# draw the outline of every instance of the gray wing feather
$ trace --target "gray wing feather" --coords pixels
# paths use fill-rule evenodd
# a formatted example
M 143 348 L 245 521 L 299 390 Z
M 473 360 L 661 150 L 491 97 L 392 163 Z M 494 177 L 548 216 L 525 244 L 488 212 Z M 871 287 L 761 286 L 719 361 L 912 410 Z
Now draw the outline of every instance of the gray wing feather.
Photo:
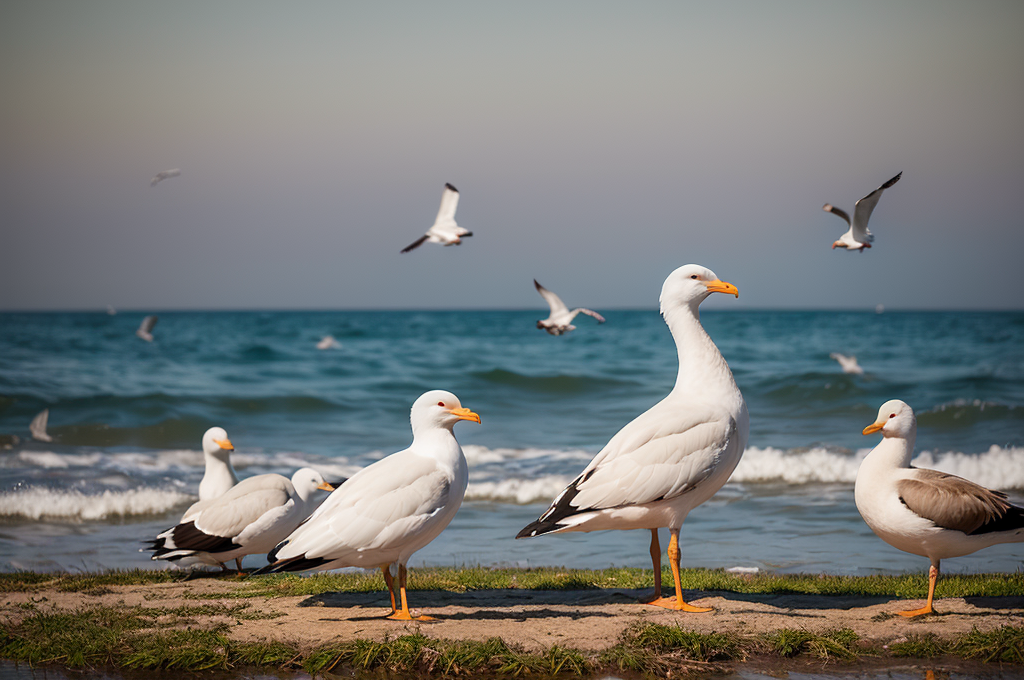
M 965 479 L 937 471 L 924 469 L 914 469 L 914 477 L 897 481 L 897 491 L 903 504 L 917 515 L 930 520 L 940 527 L 970 534 L 986 524 L 1002 517 L 1011 507 L 1004 494 L 989 490 Z
M 877 189 L 856 202 L 852 224 L 854 239 L 860 242 L 867 242 L 874 241 L 867 227 L 870 217 L 884 190 L 892 186 L 900 179 L 902 171 Z

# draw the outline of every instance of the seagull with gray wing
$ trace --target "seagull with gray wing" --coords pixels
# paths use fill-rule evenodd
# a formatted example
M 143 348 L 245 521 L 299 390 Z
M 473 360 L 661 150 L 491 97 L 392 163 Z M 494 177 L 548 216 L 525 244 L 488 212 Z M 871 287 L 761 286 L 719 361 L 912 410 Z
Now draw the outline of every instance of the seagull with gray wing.
M 151 187 L 156 186 L 162 180 L 180 176 L 181 172 L 180 169 L 172 169 L 158 172 L 151 180 Z
M 537 328 L 546 330 L 549 334 L 557 336 L 576 329 L 571 322 L 580 313 L 593 317 L 600 323 L 605 323 L 605 318 L 596 312 L 586 308 L 577 308 L 570 311 L 559 296 L 544 287 L 534 278 L 535 288 L 548 304 L 550 308 L 549 318 L 537 321 Z
M 915 468 L 910 464 L 916 437 L 916 419 L 910 406 L 899 400 L 890 400 L 881 406 L 875 422 L 862 430 L 865 436 L 880 431 L 884 439 L 862 460 L 855 483 L 855 503 L 864 520 L 876 535 L 899 550 L 931 559 L 928 595 L 925 605 L 918 609 L 897 612 L 902 616 L 911 617 L 934 613 L 933 600 L 941 559 L 966 555 L 996 544 L 1024 541 L 1024 508 L 1011 504 L 1004 493 L 990 490 L 963 478 L 929 469 Z
M 473 236 L 472 232 L 459 226 L 454 220 L 459 198 L 459 191 L 450 183 L 445 185 L 440 208 L 434 223 L 424 235 L 401 251 L 401 253 L 407 253 L 417 248 L 425 242 L 438 243 L 448 246 L 461 244 L 461 238 Z
M 38 441 L 51 442 L 52 438 L 47 432 L 49 409 L 45 409 L 34 417 L 30 424 L 30 431 L 33 439 Z
M 848 231 L 832 244 L 832 248 L 845 248 L 851 251 L 858 250 L 863 253 L 863 249 L 872 247 L 874 236 L 867 226 L 872 212 L 884 191 L 894 185 L 901 178 L 902 172 L 900 172 L 877 189 L 856 202 L 852 221 L 846 212 L 828 203 L 823 206 L 823 210 L 836 215 L 846 221 L 849 226 Z
M 158 320 L 157 315 L 149 315 L 144 318 L 136 332 L 136 335 L 140 338 L 148 342 L 152 342 L 153 338 L 152 331 Z

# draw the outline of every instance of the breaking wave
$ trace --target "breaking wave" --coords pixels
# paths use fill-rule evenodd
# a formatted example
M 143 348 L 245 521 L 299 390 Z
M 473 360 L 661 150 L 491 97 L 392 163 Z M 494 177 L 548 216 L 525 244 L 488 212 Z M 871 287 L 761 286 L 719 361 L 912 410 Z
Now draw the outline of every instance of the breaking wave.
M 172 490 L 153 488 L 141 488 L 121 491 L 107 490 L 93 495 L 76 490 L 62 490 L 35 486 L 18 489 L 10 492 L 0 493 L 0 516 L 26 518 L 36 520 L 43 518 L 54 518 L 96 521 L 116 517 L 162 514 L 174 508 L 196 500 L 195 496 Z

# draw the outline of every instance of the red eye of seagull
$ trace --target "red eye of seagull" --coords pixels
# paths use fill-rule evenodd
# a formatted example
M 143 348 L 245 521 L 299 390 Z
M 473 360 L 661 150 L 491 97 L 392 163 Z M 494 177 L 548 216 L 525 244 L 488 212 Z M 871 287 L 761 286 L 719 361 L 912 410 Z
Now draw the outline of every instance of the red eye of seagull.
M 444 402 L 438 402 L 438 404 L 436 405 L 443 407 L 445 406 Z
M 894 413 L 889 415 L 890 420 L 891 418 L 895 417 L 896 414 Z

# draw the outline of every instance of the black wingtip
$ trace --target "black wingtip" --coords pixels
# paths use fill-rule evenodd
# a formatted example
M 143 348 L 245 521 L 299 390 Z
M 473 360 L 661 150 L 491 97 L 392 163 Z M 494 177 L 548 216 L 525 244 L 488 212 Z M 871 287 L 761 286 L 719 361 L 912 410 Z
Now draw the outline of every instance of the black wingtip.
M 881 189 L 886 189 L 892 186 L 899 181 L 902 175 L 902 170 L 898 174 L 882 185 Z
M 450 183 L 446 183 L 445 185 L 446 189 L 450 190 L 458 194 L 458 190 Z
M 332 561 L 324 558 L 307 558 L 303 555 L 280 561 L 273 561 L 269 564 L 253 572 L 253 575 L 257 575 L 287 572 L 303 571 L 313 569 L 330 561 Z

